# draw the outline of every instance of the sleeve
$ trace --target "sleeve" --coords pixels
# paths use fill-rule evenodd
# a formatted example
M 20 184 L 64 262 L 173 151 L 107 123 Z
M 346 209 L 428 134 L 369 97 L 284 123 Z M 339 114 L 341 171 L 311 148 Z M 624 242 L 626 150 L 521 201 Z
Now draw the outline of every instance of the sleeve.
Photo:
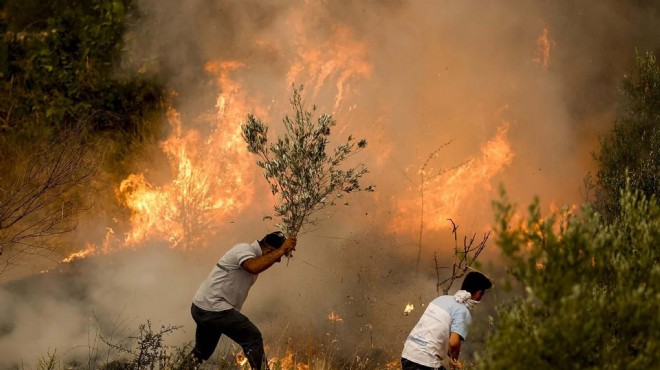
M 246 243 L 242 243 L 234 247 L 233 259 L 238 267 L 241 267 L 241 264 L 246 260 L 252 258 L 257 257 L 256 253 L 253 250 L 250 245 Z
M 454 332 L 458 334 L 465 340 L 468 334 L 468 330 L 471 323 L 471 315 L 468 309 L 456 311 L 452 317 L 451 332 Z

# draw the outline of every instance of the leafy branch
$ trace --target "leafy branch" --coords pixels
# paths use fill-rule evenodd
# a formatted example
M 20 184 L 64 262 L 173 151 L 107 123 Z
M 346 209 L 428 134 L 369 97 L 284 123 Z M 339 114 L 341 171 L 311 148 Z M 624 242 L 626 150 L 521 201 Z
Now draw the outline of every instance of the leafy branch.
M 107 368 L 138 369 L 169 369 L 173 368 L 174 363 L 181 362 L 186 359 L 179 355 L 177 359 L 170 353 L 169 349 L 164 342 L 165 336 L 172 333 L 181 328 L 181 326 L 175 326 L 171 325 L 163 326 L 157 331 L 153 330 L 149 319 L 144 324 L 140 324 L 137 334 L 116 342 L 111 338 L 107 338 L 101 335 L 99 339 L 111 349 L 116 351 L 120 355 L 129 355 L 131 361 L 127 363 L 116 363 L 113 367 L 112 364 Z
M 318 219 L 315 215 L 327 206 L 335 205 L 347 194 L 359 191 L 373 191 L 375 186 L 362 187 L 361 179 L 369 171 L 363 163 L 347 169 L 340 167 L 348 158 L 365 148 L 367 144 L 365 139 L 357 140 L 350 134 L 345 143 L 336 147 L 329 153 L 328 147 L 331 130 L 337 123 L 331 115 L 323 114 L 314 122 L 315 105 L 310 112 L 305 109 L 301 94 L 303 86 L 293 89 L 293 96 L 290 101 L 293 111 L 293 118 L 286 114 L 283 120 L 285 131 L 283 137 L 278 137 L 275 143 L 269 145 L 267 135 L 269 127 L 253 115 L 249 114 L 247 123 L 242 126 L 242 135 L 250 152 L 259 156 L 257 163 L 264 170 L 263 174 L 269 184 L 272 194 L 278 196 L 278 204 L 274 207 L 276 216 L 281 218 L 282 223 L 278 225 L 289 237 L 295 237 L 304 226 L 315 223 Z

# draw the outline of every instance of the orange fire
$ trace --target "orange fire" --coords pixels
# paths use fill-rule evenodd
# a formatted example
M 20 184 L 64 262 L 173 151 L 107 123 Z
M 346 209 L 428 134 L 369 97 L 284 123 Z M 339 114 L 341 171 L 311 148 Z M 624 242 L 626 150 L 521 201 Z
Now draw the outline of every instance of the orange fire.
M 404 311 L 404 315 L 407 315 L 411 313 L 414 309 L 414 305 L 409 303 L 408 303 L 405 308 Z
M 248 112 L 253 112 L 239 84 L 230 78 L 230 72 L 243 65 L 236 62 L 216 62 L 207 64 L 207 70 L 217 75 L 217 81 L 222 93 L 217 100 L 217 115 L 213 117 L 202 117 L 201 121 L 208 125 L 199 129 L 185 129 L 179 113 L 173 109 L 169 110 L 168 118 L 173 134 L 160 145 L 169 160 L 172 180 L 158 187 L 148 180 L 145 174 L 133 174 L 123 181 L 118 190 L 118 197 L 132 212 L 130 220 L 132 226 L 126 237 L 126 243 L 130 246 L 151 238 L 165 240 L 174 246 L 186 249 L 196 245 L 218 229 L 229 216 L 243 210 L 252 201 L 253 187 L 251 175 L 254 168 L 252 160 L 241 137 L 240 126 Z
M 172 106 L 168 111 L 167 119 L 171 134 L 159 144 L 167 164 L 164 172 L 155 167 L 131 174 L 122 181 L 116 190 L 117 199 L 129 210 L 129 220 L 122 227 L 121 238 L 115 238 L 111 246 L 96 247 L 92 245 L 66 258 L 64 262 L 102 252 L 143 245 L 147 241 L 165 241 L 172 247 L 187 250 L 202 245 L 221 229 L 231 216 L 238 216 L 250 206 L 255 189 L 254 178 L 259 171 L 241 136 L 241 126 L 249 112 L 263 118 L 268 116 L 272 107 L 262 107 L 252 99 L 263 94 L 247 90 L 240 73 L 248 72 L 247 62 L 216 60 L 205 64 L 205 70 L 214 76 L 219 93 L 215 107 L 215 114 L 195 117 L 185 117 Z M 295 32 L 290 36 L 291 44 L 283 44 L 266 36 L 255 41 L 258 46 L 291 48 L 295 56 L 286 76 L 287 90 L 293 84 L 304 84 L 313 93 L 305 98 L 312 100 L 322 91 L 326 93 L 327 87 L 334 88 L 334 113 L 339 110 L 350 91 L 351 84 L 355 79 L 369 77 L 372 68 L 368 62 L 365 44 L 346 26 L 337 25 L 327 38 L 319 40 L 302 31 L 307 24 L 305 15 L 298 12 L 287 21 L 295 26 L 286 28 Z M 272 99 L 271 104 L 285 104 L 286 99 L 279 103 Z
M 337 313 L 336 315 L 334 311 L 331 311 L 329 315 L 328 314 L 328 319 L 333 322 L 343 322 L 343 320 Z
M 107 254 L 111 252 L 115 244 L 114 236 L 115 232 L 112 228 L 106 228 L 106 234 L 103 241 L 102 245 L 100 247 L 94 244 L 88 243 L 86 248 L 82 250 L 72 253 L 60 261 L 62 263 L 69 263 L 75 260 L 79 259 L 83 259 L 90 256 L 100 254 Z
M 236 356 L 236 361 L 238 365 L 242 367 L 246 365 L 248 361 L 247 357 L 242 353 L 238 353 Z
M 537 42 L 537 56 L 532 60 L 536 63 L 540 64 L 543 70 L 547 70 L 549 66 L 551 49 L 554 47 L 554 42 L 549 37 L 549 31 L 547 27 L 543 29 L 542 34 L 538 37 Z
M 303 370 L 309 370 L 311 369 L 310 365 L 297 361 L 295 354 L 291 351 L 287 351 L 287 352 L 282 358 L 278 358 L 269 360 L 269 364 L 270 368 L 280 369 Z
M 356 77 L 369 77 L 372 67 L 367 61 L 367 53 L 364 43 L 355 39 L 353 33 L 347 26 L 336 25 L 330 38 L 321 43 L 315 40 L 307 39 L 301 29 L 306 20 L 303 14 L 299 14 L 299 18 L 295 18 L 292 22 L 298 34 L 297 50 L 299 59 L 291 66 L 287 75 L 287 85 L 298 84 L 304 78 L 313 89 L 312 98 L 316 96 L 329 78 L 334 78 L 337 92 L 334 105 L 333 112 L 337 112 L 343 99 L 350 85 L 349 80 Z
M 447 219 L 454 217 L 461 212 L 461 208 L 470 198 L 481 193 L 490 191 L 492 187 L 491 179 L 513 161 L 514 153 L 507 138 L 508 124 L 504 123 L 498 129 L 496 135 L 481 147 L 480 155 L 470 158 L 461 166 L 441 176 L 434 177 L 424 184 L 424 226 L 436 230 L 447 226 Z M 419 217 L 400 216 L 390 225 L 395 231 L 418 230 L 419 224 Z M 404 215 L 418 215 L 421 195 L 415 193 L 411 198 L 400 204 L 400 213 Z
M 64 258 L 61 262 L 68 263 L 72 261 L 77 259 L 81 259 L 93 254 L 96 252 L 96 247 L 92 244 L 88 244 L 87 248 L 83 250 L 70 254 L 68 257 Z
M 541 236 L 544 232 L 543 227 L 549 226 L 557 237 L 561 239 L 561 234 L 568 226 L 569 220 L 576 214 L 578 207 L 576 204 L 559 207 L 555 202 L 550 202 L 547 208 L 547 212 L 542 212 L 547 216 L 539 218 L 538 223 L 530 223 L 524 213 L 519 210 L 513 213 L 510 220 L 510 227 L 513 227 L 515 231 L 520 232 L 522 236 L 526 238 L 527 241 L 524 247 L 528 250 L 534 249 L 534 242 L 539 238 L 533 238 L 529 235 Z M 536 262 L 536 268 L 541 269 L 545 268 L 544 262 Z

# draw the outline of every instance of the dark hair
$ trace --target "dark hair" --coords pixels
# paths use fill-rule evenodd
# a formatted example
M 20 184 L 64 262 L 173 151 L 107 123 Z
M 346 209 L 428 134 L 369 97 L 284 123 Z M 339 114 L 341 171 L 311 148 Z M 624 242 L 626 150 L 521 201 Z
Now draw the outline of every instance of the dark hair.
M 260 239 L 260 243 L 265 243 L 272 247 L 277 249 L 277 248 L 281 247 L 286 239 L 285 235 L 282 232 L 278 231 L 277 232 L 273 232 L 268 234 L 261 240 Z
M 479 272 L 474 272 L 474 271 L 467 274 L 461 286 L 461 290 L 465 290 L 472 294 L 473 294 L 479 291 L 484 291 L 492 287 L 492 282 L 486 276 Z

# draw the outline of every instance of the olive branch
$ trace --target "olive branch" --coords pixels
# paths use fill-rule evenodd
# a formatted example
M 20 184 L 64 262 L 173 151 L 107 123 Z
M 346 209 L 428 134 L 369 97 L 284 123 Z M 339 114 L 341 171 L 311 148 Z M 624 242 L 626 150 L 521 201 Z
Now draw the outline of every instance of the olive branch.
M 336 147 L 332 152 L 328 154 L 328 147 L 331 128 L 337 124 L 331 115 L 323 114 L 314 122 L 315 105 L 310 112 L 305 109 L 301 94 L 303 86 L 293 89 L 293 96 L 290 100 L 293 111 L 293 118 L 286 114 L 283 120 L 285 131 L 283 137 L 278 137 L 275 143 L 269 145 L 267 136 L 268 126 L 252 114 L 248 114 L 247 123 L 241 126 L 243 138 L 247 144 L 248 151 L 259 156 L 257 163 L 264 170 L 263 174 L 270 186 L 271 193 L 278 196 L 278 203 L 274 208 L 276 216 L 281 218 L 281 223 L 276 225 L 289 237 L 296 237 L 302 228 L 319 220 L 318 213 L 328 206 L 334 205 L 343 198 L 345 194 L 360 191 L 374 191 L 374 185 L 362 187 L 360 180 L 368 171 L 364 163 L 344 170 L 341 166 L 346 159 L 365 148 L 367 144 L 365 139 L 357 140 L 350 134 L 345 143 Z

